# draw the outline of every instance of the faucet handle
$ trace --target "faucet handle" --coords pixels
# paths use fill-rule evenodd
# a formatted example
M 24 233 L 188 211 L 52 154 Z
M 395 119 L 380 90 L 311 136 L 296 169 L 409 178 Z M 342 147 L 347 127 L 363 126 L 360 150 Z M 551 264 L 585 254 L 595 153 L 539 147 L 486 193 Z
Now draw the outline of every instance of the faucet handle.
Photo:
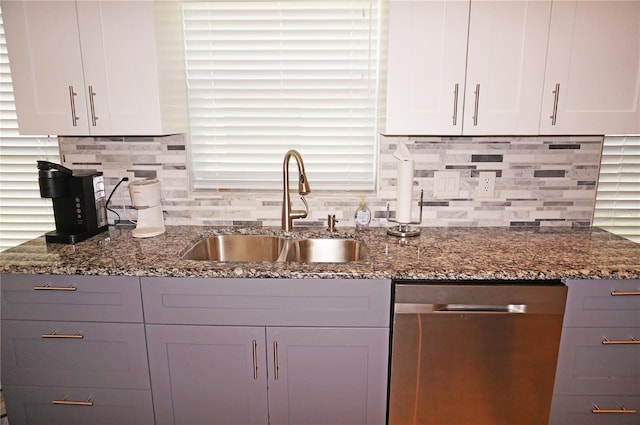
M 336 230 L 335 225 L 338 221 L 336 219 L 334 214 L 329 214 L 327 219 L 328 225 L 328 229 L 326 229 L 330 232 L 335 232 Z
M 300 197 L 303 203 L 304 203 L 305 209 L 304 215 L 301 217 L 299 218 L 306 218 L 308 214 L 309 210 L 308 204 L 305 198 L 301 195 Z

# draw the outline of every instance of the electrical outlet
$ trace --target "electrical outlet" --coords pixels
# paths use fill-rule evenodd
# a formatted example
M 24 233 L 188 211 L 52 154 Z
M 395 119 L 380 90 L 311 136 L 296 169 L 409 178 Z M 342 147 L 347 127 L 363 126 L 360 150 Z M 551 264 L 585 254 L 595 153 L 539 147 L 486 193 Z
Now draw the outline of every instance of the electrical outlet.
M 490 172 L 486 171 L 479 173 L 478 197 L 494 197 L 495 191 L 495 186 L 496 172 Z

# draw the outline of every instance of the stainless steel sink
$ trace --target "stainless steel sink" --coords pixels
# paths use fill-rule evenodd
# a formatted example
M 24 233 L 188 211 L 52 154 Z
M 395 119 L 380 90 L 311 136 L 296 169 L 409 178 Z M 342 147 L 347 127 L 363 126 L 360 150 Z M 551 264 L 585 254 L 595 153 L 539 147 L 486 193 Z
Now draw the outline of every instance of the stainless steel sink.
M 193 245 L 181 258 L 188 260 L 220 262 L 289 262 L 312 263 L 345 263 L 365 260 L 367 256 L 367 250 L 365 244 L 354 239 L 340 238 L 329 239 L 317 238 L 289 239 L 271 235 L 218 235 L 204 238 Z
M 276 236 L 264 235 L 220 235 L 205 238 L 199 241 L 183 255 L 182 259 L 192 260 L 226 262 L 262 262 L 264 261 L 273 262 L 277 261 L 279 256 L 283 249 L 285 240 Z
M 365 245 L 359 241 L 351 239 L 302 239 L 292 242 L 288 249 L 286 261 L 291 262 L 316 263 L 343 263 L 366 260 L 367 252 Z

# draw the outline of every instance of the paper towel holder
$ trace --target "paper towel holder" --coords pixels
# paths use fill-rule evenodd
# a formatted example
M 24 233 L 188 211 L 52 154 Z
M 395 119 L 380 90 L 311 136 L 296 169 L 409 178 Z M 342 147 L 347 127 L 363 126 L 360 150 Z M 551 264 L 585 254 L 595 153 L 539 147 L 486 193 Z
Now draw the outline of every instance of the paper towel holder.
M 410 227 L 411 224 L 415 225 L 417 224 L 421 224 L 422 220 L 423 200 L 423 190 L 421 190 L 420 199 L 420 212 L 418 221 L 412 221 L 408 223 L 401 223 L 394 219 L 390 218 L 389 205 L 387 202 L 387 221 L 398 223 L 398 225 L 387 229 L 387 234 L 392 236 L 404 238 L 407 237 L 414 237 L 420 235 L 420 229 Z

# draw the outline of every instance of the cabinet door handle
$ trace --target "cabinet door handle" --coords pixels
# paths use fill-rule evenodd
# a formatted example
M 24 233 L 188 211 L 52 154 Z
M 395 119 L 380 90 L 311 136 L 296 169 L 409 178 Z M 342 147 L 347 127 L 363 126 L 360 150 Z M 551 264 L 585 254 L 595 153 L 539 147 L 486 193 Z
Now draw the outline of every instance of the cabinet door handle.
M 631 337 L 627 340 L 611 340 L 606 337 L 603 337 L 602 344 L 605 345 L 629 345 L 640 344 L 640 340 L 634 337 Z
M 554 94 L 554 102 L 552 115 L 549 117 L 552 121 L 552 126 L 556 126 L 557 114 L 558 104 L 560 87 L 560 83 L 556 83 L 555 88 L 552 93 Z
M 36 290 L 60 291 L 75 291 L 78 289 L 72 285 L 71 285 L 67 287 L 63 287 L 55 286 L 45 285 L 43 286 L 34 286 L 33 289 Z
M 93 89 L 92 85 L 88 85 L 89 94 L 90 106 L 92 121 L 92 126 L 95 127 L 97 122 L 98 118 L 95 113 L 94 98 L 96 94 Z
M 475 96 L 475 104 L 474 108 L 473 125 L 477 127 L 478 119 L 479 97 L 480 95 L 480 84 L 476 84 L 476 88 L 474 92 Z
M 605 414 L 634 414 L 638 412 L 634 409 L 628 409 L 623 406 L 624 405 L 619 405 L 619 409 L 602 409 L 596 404 L 593 405 L 592 413 L 600 414 L 604 413 Z
M 77 128 L 77 122 L 79 118 L 76 113 L 75 102 L 75 98 L 77 94 L 78 93 L 74 92 L 73 86 L 68 86 L 69 88 L 70 103 L 72 116 L 72 125 Z
M 278 342 L 274 340 L 273 344 L 274 360 L 274 379 L 277 380 L 279 379 L 279 372 L 278 351 Z
M 68 401 L 66 397 L 60 400 L 53 400 L 52 403 L 54 405 L 78 406 L 86 406 L 88 407 L 93 406 L 93 401 L 89 398 L 83 401 L 77 401 L 69 400 Z
M 82 332 L 78 332 L 75 334 L 59 334 L 55 331 L 48 334 L 41 334 L 41 338 L 60 339 L 82 339 L 85 337 L 80 333 Z
M 614 289 L 613 290 L 611 293 L 611 296 L 640 296 L 640 291 L 621 291 Z
M 258 373 L 257 352 L 257 341 L 253 339 L 252 343 L 252 347 L 253 365 L 253 379 L 256 380 L 258 379 Z
M 459 84 L 455 82 L 454 89 L 454 93 L 453 91 L 454 96 L 454 100 L 453 115 L 452 120 L 453 118 L 453 126 L 457 126 L 457 118 L 458 100 Z

